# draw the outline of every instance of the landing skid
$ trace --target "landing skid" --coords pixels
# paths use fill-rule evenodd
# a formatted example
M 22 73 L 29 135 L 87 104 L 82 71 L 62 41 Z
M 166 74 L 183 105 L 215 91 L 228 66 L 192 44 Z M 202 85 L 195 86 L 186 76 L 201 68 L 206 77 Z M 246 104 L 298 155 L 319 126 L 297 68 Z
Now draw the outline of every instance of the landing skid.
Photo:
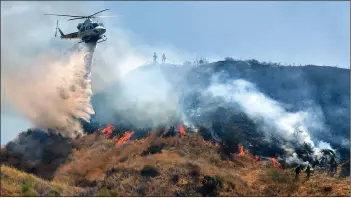
M 102 40 L 101 40 L 96 43 L 100 43 L 103 42 L 107 40 L 107 38 Z
M 100 43 L 106 41 L 108 39 L 106 38 L 97 42 L 95 43 Z M 83 42 L 88 43 L 86 42 L 82 40 L 83 41 L 78 42 L 78 44 L 82 43 Z

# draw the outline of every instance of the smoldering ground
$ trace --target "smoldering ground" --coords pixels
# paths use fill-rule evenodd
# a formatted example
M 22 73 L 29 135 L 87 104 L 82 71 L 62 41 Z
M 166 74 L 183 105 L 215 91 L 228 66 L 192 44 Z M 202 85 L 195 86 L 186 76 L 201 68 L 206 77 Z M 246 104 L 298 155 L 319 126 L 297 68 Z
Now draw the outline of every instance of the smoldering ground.
M 321 148 L 335 149 L 345 158 L 349 158 L 349 151 L 345 148 L 346 144 L 337 140 L 349 138 L 348 130 L 343 129 L 349 129 L 349 113 L 337 114 L 329 111 L 330 107 L 337 109 L 349 109 L 349 105 L 345 103 L 349 100 L 349 90 L 344 83 L 349 80 L 348 70 L 333 68 L 309 67 L 285 67 L 275 68 L 267 65 L 251 64 L 244 66 L 240 62 L 217 62 L 213 67 L 209 65 L 205 68 L 194 70 L 191 75 L 200 74 L 200 78 L 188 80 L 192 83 L 189 93 L 190 101 L 196 101 L 195 106 L 189 101 L 185 108 L 193 109 L 187 118 L 197 123 L 205 121 L 209 123 L 212 116 L 224 129 L 217 129 L 224 138 L 230 138 L 234 136 L 242 142 L 248 141 L 247 146 L 251 145 L 251 150 L 257 152 L 264 152 L 268 154 L 277 154 L 293 156 L 296 149 L 304 143 L 309 143 L 313 148 L 317 156 Z M 330 121 L 338 118 L 347 121 L 336 125 Z M 231 129 L 234 125 L 241 125 L 245 123 L 242 130 L 237 126 L 235 130 Z M 258 146 L 262 141 L 266 144 L 258 147 L 254 146 L 254 141 Z M 333 98 L 337 98 L 342 103 L 337 103 Z M 247 135 L 236 135 L 236 133 L 247 133 Z M 252 135 L 261 140 L 255 141 Z M 329 89 L 332 83 L 334 89 Z M 276 78 L 277 74 L 282 78 Z
M 304 68 L 295 68 L 302 75 L 289 75 L 293 68 L 289 67 L 277 69 L 273 67 L 263 66 L 256 68 L 250 68 L 250 64 L 239 61 L 237 62 L 225 62 L 226 67 L 222 67 L 223 62 L 219 62 L 200 66 L 178 66 L 176 70 L 170 66 L 161 67 L 155 66 L 145 66 L 125 77 L 123 83 L 116 83 L 108 89 L 94 96 L 93 103 L 97 113 L 93 118 L 101 128 L 107 124 L 114 124 L 118 126 L 148 127 L 152 126 L 153 120 L 171 125 L 178 122 L 199 128 L 206 128 L 208 134 L 217 140 L 232 141 L 234 152 L 238 143 L 244 144 L 252 153 L 267 156 L 274 156 L 279 155 L 291 163 L 302 163 L 304 159 L 300 159 L 296 152 L 306 143 L 310 144 L 314 155 L 310 159 L 320 156 L 320 149 L 331 149 L 341 153 L 342 157 L 348 157 L 349 153 L 342 149 L 346 144 L 341 142 L 336 143 L 335 139 L 347 139 L 347 134 L 340 131 L 333 133 L 335 126 L 328 124 L 325 120 L 334 119 L 335 114 L 330 114 L 324 110 L 331 105 L 344 109 L 343 103 L 338 105 L 323 98 L 324 102 L 320 104 L 320 96 L 314 97 L 315 90 L 322 89 L 327 84 L 332 83 L 332 78 L 322 84 L 314 84 L 310 82 L 309 71 L 304 71 Z M 154 105 L 163 103 L 173 111 L 174 119 L 171 123 L 166 118 L 171 117 L 172 111 L 167 113 L 166 108 L 154 109 L 150 107 L 150 112 L 154 111 L 159 113 L 148 113 L 149 105 L 143 102 L 143 98 L 151 98 Z M 281 76 L 287 77 L 270 83 L 270 75 L 276 75 L 278 69 Z M 323 68 L 314 67 L 314 74 L 320 75 L 324 79 Z M 332 91 L 342 95 L 348 95 L 342 88 Z M 256 75 L 265 69 L 268 75 L 261 77 Z M 339 83 L 348 78 L 343 74 L 338 81 Z M 292 86 L 292 90 L 286 90 L 286 86 Z M 347 119 L 347 115 L 343 113 L 343 118 Z M 126 86 L 132 90 L 126 91 Z M 117 101 L 114 95 L 119 95 Z M 146 85 L 149 79 L 151 84 Z M 141 122 L 142 118 L 146 122 Z
M 301 87 L 308 87 L 312 83 L 304 80 L 307 76 L 290 75 L 294 72 L 283 72 L 286 76 L 273 69 L 267 72 L 266 68 L 247 71 L 248 64 L 237 63 L 233 66 L 226 66 L 227 74 L 238 79 L 244 78 L 251 87 L 250 82 L 261 88 L 261 98 L 267 103 L 267 107 L 275 106 L 273 115 L 268 115 L 264 112 L 246 107 L 252 105 L 240 98 L 240 94 L 235 98 L 237 102 L 225 101 L 226 96 L 204 94 L 207 88 L 213 86 L 213 81 L 201 82 L 203 78 L 211 77 L 212 73 L 203 72 L 207 67 L 216 66 L 216 70 L 221 70 L 220 62 L 197 68 L 195 73 L 187 73 L 187 68 L 168 65 L 164 67 L 141 70 L 134 73 L 129 72 L 149 60 L 154 50 L 145 50 L 145 46 L 141 47 L 129 42 L 129 35 L 112 25 L 107 29 L 108 45 L 100 45 L 92 69 L 93 89 L 95 93 L 100 92 L 93 99 L 93 105 L 96 115 L 92 120 L 100 121 L 100 126 L 107 124 L 126 124 L 138 127 L 145 126 L 149 127 L 180 122 L 203 125 L 211 129 L 213 119 L 222 122 L 231 120 L 226 118 L 232 113 L 230 109 L 234 109 L 238 115 L 242 116 L 246 123 L 252 123 L 254 127 L 259 126 L 262 135 L 269 140 L 268 131 L 275 130 L 279 140 L 287 142 L 291 141 L 290 125 L 294 127 L 295 123 L 306 123 L 306 119 L 319 120 L 321 114 L 325 115 L 325 111 L 319 112 L 318 89 L 301 89 Z M 2 23 L 2 31 L 8 29 L 12 31 L 1 35 L 9 40 L 14 37 L 22 40 L 14 45 L 2 43 L 2 50 L 9 46 L 8 51 L 3 57 L 9 58 L 1 61 L 11 69 L 16 68 L 11 66 L 14 61 L 21 62 L 30 62 L 33 54 L 46 54 L 51 50 L 54 57 L 59 56 L 53 52 L 68 48 L 68 42 L 49 39 L 53 34 L 55 20 L 47 18 L 39 18 L 36 12 L 55 12 L 85 14 L 92 8 L 78 4 L 58 3 L 54 6 L 48 3 L 43 5 L 33 4 L 26 8 L 25 4 L 18 10 L 7 11 L 9 16 L 16 16 L 14 20 L 6 20 L 7 25 Z M 300 106 L 295 104 L 294 111 L 279 102 L 284 99 L 296 100 L 294 94 L 304 97 L 309 97 L 314 102 L 313 107 L 308 103 Z M 30 18 L 27 14 L 25 26 L 21 26 L 31 31 L 33 39 L 28 41 L 19 34 L 16 27 L 10 25 L 23 23 L 23 9 L 26 14 L 32 13 Z M 342 107 L 338 104 L 328 106 L 330 110 L 340 106 L 340 112 L 344 121 L 349 120 L 349 116 L 345 115 L 344 110 L 350 106 Z M 288 78 L 292 76 L 298 76 L 293 80 L 304 83 L 280 83 L 279 79 Z M 276 80 L 268 80 L 256 81 L 261 75 L 266 76 L 278 74 L 281 78 L 270 78 Z M 321 132 L 309 130 L 309 137 L 314 141 L 319 136 L 323 136 Z M 329 134 L 329 140 L 333 140 L 337 146 L 338 141 L 346 139 L 344 135 L 334 136 Z M 225 136 L 237 137 L 238 133 L 246 133 L 244 129 L 240 132 L 233 130 L 227 132 Z M 33 33 L 30 24 L 34 21 L 41 21 Z M 304 127 L 298 139 L 306 139 L 306 131 Z M 268 99 L 272 92 L 277 93 L 281 98 Z M 342 98 L 342 104 L 349 104 L 349 97 Z M 78 115 L 87 119 L 86 112 L 79 111 Z M 318 111 L 317 117 L 310 116 L 310 111 Z M 200 100 L 194 100 L 190 95 L 199 95 Z M 224 113 L 215 114 L 219 108 L 225 109 Z M 271 85 L 285 85 L 291 88 L 275 87 Z M 172 57 L 176 57 L 175 53 L 165 53 Z M 274 149 L 268 149 L 267 153 L 275 153 Z M 272 125 L 273 120 L 277 119 L 281 121 Z M 185 103 L 200 107 L 188 107 Z M 24 64 L 29 68 L 34 64 Z M 343 124 L 344 130 L 350 127 Z M 66 29 L 76 29 L 73 23 L 72 27 Z M 310 126 L 315 129 L 321 125 Z M 331 92 L 335 88 L 331 88 L 327 91 Z M 277 132 L 277 128 L 285 129 Z M 74 8 L 80 8 L 78 13 Z M 299 119 L 300 114 L 305 119 Z M 254 122 L 261 122 L 258 126 Z M 289 127 L 284 126 L 287 121 Z M 131 75 L 125 75 L 128 71 Z M 316 97 L 310 97 L 316 93 Z M 287 144 L 289 148 L 294 146 Z M 283 133 L 288 130 L 288 134 Z M 342 143 L 348 147 L 347 143 Z M 239 68 L 243 65 L 244 69 Z M 228 86 L 222 83 L 224 87 Z
M 295 147 L 302 145 L 305 143 L 311 145 L 317 155 L 318 150 L 317 146 L 318 140 L 312 138 L 309 131 L 315 131 L 322 130 L 327 127 L 324 124 L 324 118 L 319 107 L 310 105 L 310 107 L 296 112 L 291 112 L 287 111 L 283 104 L 268 97 L 257 89 L 255 85 L 243 79 L 238 79 L 231 82 L 223 83 L 219 83 L 214 79 L 211 85 L 208 89 L 208 93 L 215 97 L 221 97 L 223 100 L 222 106 L 228 106 L 237 104 L 239 109 L 244 112 L 252 120 L 256 123 L 258 133 L 263 133 L 264 141 L 270 142 L 275 141 L 270 137 L 274 137 L 282 140 L 281 145 L 278 144 L 286 153 L 290 157 L 294 155 Z

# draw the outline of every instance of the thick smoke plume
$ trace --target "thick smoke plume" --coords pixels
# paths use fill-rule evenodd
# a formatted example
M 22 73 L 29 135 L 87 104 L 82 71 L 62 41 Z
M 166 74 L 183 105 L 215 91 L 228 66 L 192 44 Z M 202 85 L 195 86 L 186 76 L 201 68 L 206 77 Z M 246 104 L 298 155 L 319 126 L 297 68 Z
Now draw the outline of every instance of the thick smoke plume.
M 32 65 L 29 67 L 17 66 L 20 68 L 26 68 L 4 76 L 2 84 L 5 99 L 11 103 L 14 107 L 38 127 L 45 129 L 51 129 L 65 136 L 73 137 L 83 132 L 78 118 L 90 121 L 90 115 L 94 113 L 93 109 L 90 103 L 90 99 L 92 94 L 90 80 L 90 69 L 93 50 L 95 46 L 86 46 L 83 50 L 79 51 L 76 45 L 67 56 L 62 58 L 55 55 L 44 54 L 45 56 L 34 59 L 24 64 Z
M 73 110 L 62 109 L 59 105 L 50 110 L 50 115 L 55 110 L 59 110 L 59 115 L 65 114 L 59 120 L 57 125 L 52 124 L 55 120 L 45 114 L 46 103 L 35 106 L 31 105 L 31 100 L 38 101 L 39 97 L 56 95 L 57 91 L 65 98 L 70 89 L 69 84 L 75 73 L 71 67 L 76 60 L 82 63 L 84 55 L 80 53 L 74 55 L 66 61 L 60 60 L 63 51 L 68 57 L 72 52 L 67 52 L 67 48 L 77 41 L 62 40 L 54 37 L 56 19 L 60 19 L 59 26 L 65 34 L 76 30 L 77 22 L 65 22 L 64 18 L 46 16 L 42 14 L 47 13 L 82 15 L 91 14 L 106 7 L 93 6 L 80 2 L 2 2 L 1 22 L 2 52 L 2 79 L 8 79 L 2 85 L 2 115 L 7 108 L 6 114 L 25 114 L 33 124 L 42 127 L 58 128 L 63 130 L 68 124 L 73 125 L 72 131 L 80 130 L 78 123 L 73 119 L 67 119 L 73 117 L 78 117 L 89 120 L 89 115 L 93 111 L 86 105 L 90 94 L 83 93 L 83 97 L 73 95 L 79 99 L 65 101 L 52 97 L 55 102 L 50 102 L 51 106 L 57 102 L 63 105 L 74 106 Z M 87 71 L 91 69 L 92 75 L 86 80 L 89 85 L 91 78 L 93 92 L 97 93 L 118 80 L 127 73 L 152 59 L 152 55 L 154 51 L 167 54 L 167 60 L 174 62 L 180 59 L 175 50 L 167 47 L 157 47 L 131 42 L 133 39 L 127 30 L 121 29 L 118 18 L 103 20 L 107 30 L 106 34 L 108 41 L 98 45 L 98 52 L 94 56 L 94 64 L 88 64 L 92 62 L 91 55 L 87 61 Z M 106 110 L 116 108 L 122 110 L 125 119 L 133 119 L 133 115 L 148 115 L 147 118 L 136 118 L 143 123 L 147 122 L 155 125 L 173 119 L 166 117 L 169 112 L 177 112 L 176 108 L 170 107 L 176 102 L 176 98 L 172 99 L 170 86 L 164 83 L 162 79 L 154 80 L 153 82 L 140 80 L 137 78 L 125 80 L 135 84 L 124 83 L 123 93 L 114 90 L 109 101 L 114 105 Z M 20 83 L 27 82 L 23 89 L 35 89 L 34 85 L 28 84 L 32 80 L 39 82 L 40 94 L 35 91 L 25 93 L 21 91 L 17 93 L 11 89 L 4 87 L 9 85 L 21 87 Z M 139 88 L 131 92 L 138 82 L 144 84 L 149 83 L 153 85 L 158 84 L 160 89 L 170 91 L 167 93 L 160 90 L 154 91 L 149 85 L 140 95 L 139 102 L 135 103 L 136 93 L 144 88 Z M 55 89 L 55 91 L 48 89 L 44 85 L 53 83 L 56 79 L 56 73 L 64 72 L 62 68 L 56 66 L 66 64 L 66 73 L 73 72 L 67 75 L 57 74 L 59 79 L 66 85 L 62 86 L 58 83 L 49 87 Z M 11 97 L 26 95 L 28 101 L 12 101 Z M 102 113 L 107 122 L 115 116 L 106 113 Z M 27 31 L 27 36 L 23 37 L 22 31 L 18 31 L 18 26 Z M 49 98 L 42 98 L 45 102 L 49 102 Z M 77 68 L 78 73 L 90 73 L 84 72 Z M 18 111 L 12 110 L 13 104 Z M 24 75 L 12 75 L 18 72 Z M 26 75 L 27 71 L 31 71 L 30 75 Z M 150 117 L 158 118 L 150 121 Z M 155 102 L 154 98 L 161 98 Z M 2 133 L 9 133 L 5 129 Z M 41 117 L 46 119 L 40 122 Z M 32 112 L 38 110 L 38 114 Z M 12 81 L 17 82 L 12 85 Z
M 127 78 L 121 79 L 117 86 L 110 87 L 95 97 L 94 104 L 94 108 L 99 109 L 96 113 L 95 120 L 101 124 L 118 123 L 130 124 L 136 127 L 152 127 L 152 128 L 164 125 L 170 125 L 177 122 L 181 119 L 182 113 L 179 107 L 179 94 L 173 84 L 168 81 L 167 77 L 163 75 L 162 70 L 157 66 L 153 66 L 148 68 L 138 70 L 130 73 Z M 167 67 L 170 65 L 164 66 Z
M 283 144 L 279 145 L 287 154 L 288 158 L 286 159 L 288 163 L 301 163 L 301 160 L 297 158 L 297 154 L 295 152 L 295 147 L 300 146 L 306 143 L 312 147 L 316 156 L 320 155 L 320 149 L 331 149 L 330 145 L 327 143 L 314 140 L 310 131 L 321 131 L 325 128 L 323 115 L 319 107 L 311 105 L 310 107 L 299 111 L 289 111 L 287 106 L 267 96 L 258 90 L 254 84 L 242 79 L 238 79 L 228 83 L 221 83 L 214 80 L 210 87 L 207 90 L 206 94 L 223 99 L 226 104 L 221 105 L 235 105 L 251 119 L 255 122 L 258 129 L 264 136 L 268 142 L 272 142 L 271 137 L 282 140 Z
M 1 78 L 2 118 L 11 121 L 12 117 L 20 117 L 26 121 L 30 122 L 33 127 L 56 129 L 61 135 L 70 136 L 83 132 L 77 118 L 89 120 L 93 110 L 90 104 L 91 88 L 91 76 L 92 56 L 96 46 L 77 45 L 73 46 L 79 40 L 63 40 L 54 37 L 55 25 L 56 18 L 44 16 L 44 13 L 73 13 L 77 15 L 82 15 L 93 12 L 92 8 L 81 2 L 1 2 Z M 60 27 L 65 34 L 76 30 L 76 23 L 63 23 L 59 22 Z M 2 131 L 2 135 L 11 132 L 9 123 Z M 27 126 L 18 126 L 25 130 Z M 22 35 L 25 29 L 26 34 Z

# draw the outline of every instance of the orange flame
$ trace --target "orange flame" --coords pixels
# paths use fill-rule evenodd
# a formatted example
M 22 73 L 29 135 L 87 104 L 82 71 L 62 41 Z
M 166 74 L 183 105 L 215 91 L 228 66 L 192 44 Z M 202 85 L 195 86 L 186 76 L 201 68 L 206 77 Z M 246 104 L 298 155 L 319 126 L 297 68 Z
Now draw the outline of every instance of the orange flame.
M 136 139 L 131 142 L 137 143 L 140 143 L 141 144 L 150 139 L 149 137 L 147 137 L 140 139 Z
M 203 140 L 203 143 L 208 146 L 212 146 L 212 143 L 209 141 L 207 141 Z
M 185 136 L 187 134 L 183 125 L 179 125 L 179 131 L 182 136 Z
M 261 158 L 260 157 L 256 155 L 255 157 L 255 161 L 259 162 L 260 160 L 261 162 Z
M 116 139 L 117 143 L 117 146 L 123 145 L 129 142 L 130 139 L 134 133 L 135 132 L 127 132 L 129 131 L 125 132 L 123 136 L 119 139 Z
M 281 165 L 276 158 L 270 158 L 271 162 L 272 161 L 274 169 L 275 168 L 281 168 Z
M 250 153 L 246 150 L 245 150 L 243 145 L 241 144 L 239 144 L 238 147 L 239 147 L 239 151 L 238 156 L 244 156 L 249 154 Z
M 215 142 L 215 143 L 211 141 L 207 141 L 203 140 L 203 142 L 205 145 L 213 147 L 213 146 L 218 148 L 220 146 L 219 142 Z
M 219 148 L 220 146 L 220 145 L 217 141 L 215 144 L 215 147 Z
M 101 130 L 101 133 L 105 135 L 106 138 L 110 138 L 113 132 L 114 128 L 114 126 L 110 124 L 108 125 L 104 128 Z

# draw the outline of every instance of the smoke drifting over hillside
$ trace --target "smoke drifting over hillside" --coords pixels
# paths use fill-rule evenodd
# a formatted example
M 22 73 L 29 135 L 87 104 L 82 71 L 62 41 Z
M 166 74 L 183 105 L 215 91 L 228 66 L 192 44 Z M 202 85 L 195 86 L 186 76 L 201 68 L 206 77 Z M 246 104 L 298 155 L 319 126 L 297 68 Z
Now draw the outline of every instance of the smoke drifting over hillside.
M 93 100 L 94 104 L 98 110 L 96 113 L 95 120 L 102 124 L 116 123 L 116 122 L 143 128 L 144 127 L 156 127 L 173 124 L 177 122 L 181 119 L 181 111 L 179 107 L 179 94 L 171 82 L 168 81 L 166 76 L 163 76 L 162 71 L 158 70 L 144 71 L 141 69 L 140 71 L 136 71 L 129 75 L 118 83 L 118 86 L 112 86 L 106 89 L 95 97 Z
M 133 70 L 150 60 L 153 52 L 165 52 L 169 58 L 167 62 L 180 62 L 180 60 L 189 60 L 187 55 L 176 50 L 157 49 L 130 43 L 130 36 L 110 22 L 106 22 L 108 42 L 100 45 L 92 66 L 92 56 L 86 59 L 86 55 L 91 55 L 96 47 L 89 46 L 82 51 L 75 48 L 67 53 L 67 49 L 74 41 L 52 40 L 55 19 L 41 15 L 49 12 L 66 14 L 86 15 L 97 11 L 82 3 L 32 3 L 17 4 L 13 9 L 10 2 L 2 3 L 6 8 L 2 14 L 2 61 L 2 97 L 37 126 L 43 128 L 52 128 L 63 135 L 73 137 L 82 130 L 76 117 L 89 121 L 92 114 L 96 113 L 92 120 L 98 122 L 97 127 L 103 127 L 107 124 L 113 124 L 127 128 L 152 128 L 160 126 L 167 126 L 184 123 L 190 126 L 204 126 L 210 130 L 214 139 L 236 138 L 239 142 L 244 140 L 237 137 L 238 133 L 247 133 L 247 136 L 262 135 L 265 142 L 270 142 L 287 153 L 287 161 L 297 161 L 296 147 L 305 142 L 311 144 L 317 154 L 319 148 L 332 148 L 328 143 L 345 148 L 349 148 L 345 131 L 349 130 L 349 113 L 349 93 L 339 86 L 344 84 L 343 71 L 330 76 L 330 80 L 324 75 L 309 77 L 310 73 L 300 70 L 291 72 L 282 67 L 255 67 L 241 60 L 224 66 L 220 63 L 205 64 L 200 67 L 192 65 L 183 66 L 166 64 L 162 65 L 150 65 Z M 231 121 L 237 117 L 255 130 L 214 130 L 213 122 L 219 122 L 222 127 L 226 124 L 238 124 Z M 322 86 L 314 88 L 319 77 L 329 84 L 327 88 Z M 341 129 L 327 133 L 331 124 L 339 125 Z M 76 30 L 75 23 L 71 23 L 70 28 L 62 27 L 64 31 Z M 261 152 L 268 155 L 276 152 L 273 147 Z M 23 31 L 18 31 L 18 26 L 28 31 L 28 37 L 23 38 Z M 294 104 L 300 97 L 306 99 L 302 104 Z M 216 72 L 222 70 L 227 76 L 216 76 Z M 92 92 L 96 93 L 92 101 L 93 105 L 89 104 Z M 33 30 L 33 21 L 40 21 Z M 214 65 L 214 69 L 209 72 L 203 72 Z M 265 145 L 260 145 L 256 150 L 262 149 Z M 335 83 L 340 91 L 335 91 Z M 226 136 L 218 134 L 224 131 Z M 65 58 L 60 54 L 66 52 Z M 309 89 L 301 89 L 307 85 Z M 323 95 L 321 91 L 329 92 Z M 332 114 L 335 109 L 339 110 Z
M 319 141 L 312 138 L 309 131 L 321 131 L 325 129 L 323 115 L 319 107 L 311 106 L 303 110 L 295 112 L 288 112 L 284 105 L 270 98 L 258 90 L 254 84 L 242 79 L 238 79 L 230 83 L 223 84 L 215 82 L 208 88 L 208 92 L 215 97 L 220 97 L 229 105 L 237 104 L 241 110 L 252 120 L 256 123 L 258 131 L 262 132 L 267 141 L 272 142 L 271 137 L 273 137 L 284 140 L 282 145 L 278 145 L 285 150 L 288 155 L 294 156 L 295 147 L 307 143 L 311 145 L 313 149 L 318 149 L 315 144 Z M 315 150 L 316 154 L 319 150 Z
M 336 142 L 336 139 L 347 139 L 348 135 L 344 130 L 348 128 L 347 123 L 336 126 L 326 121 L 335 119 L 336 114 L 330 114 L 329 107 L 348 108 L 344 103 L 336 104 L 327 95 L 333 97 L 337 94 L 346 100 L 347 92 L 339 84 L 349 77 L 338 68 L 325 68 L 313 67 L 314 72 L 310 67 L 292 68 L 294 67 L 277 68 L 269 66 L 253 66 L 249 63 L 225 61 L 198 66 L 190 65 L 185 66 L 165 65 L 146 65 L 129 74 L 120 82 L 95 95 L 92 102 L 96 113 L 93 117 L 93 121 L 98 127 L 103 127 L 109 124 L 133 129 L 144 128 L 183 123 L 190 127 L 200 128 L 205 127 L 214 139 L 224 141 L 231 140 L 235 150 L 238 143 L 246 144 L 249 150 L 255 153 L 268 156 L 279 155 L 289 163 L 302 163 L 301 152 L 296 152 L 306 143 L 310 145 L 313 153 L 313 158 L 320 158 L 322 149 L 331 149 L 347 158 L 349 145 L 344 142 Z M 314 95 L 314 91 L 323 90 L 326 85 L 333 82 L 334 78 L 326 79 L 331 72 L 338 76 L 336 84 L 339 89 L 325 90 L 325 95 Z M 279 75 L 284 77 L 272 82 L 270 75 Z M 322 84 L 314 84 L 310 79 L 319 80 L 318 78 L 325 80 Z M 259 76 L 260 72 L 266 72 L 267 76 Z M 342 114 L 342 118 L 347 119 L 348 114 Z M 300 73 L 300 75 L 289 75 L 292 73 Z M 308 88 L 301 86 L 304 82 Z M 140 130 L 141 134 L 146 130 Z M 287 86 L 292 88 L 287 90 Z

